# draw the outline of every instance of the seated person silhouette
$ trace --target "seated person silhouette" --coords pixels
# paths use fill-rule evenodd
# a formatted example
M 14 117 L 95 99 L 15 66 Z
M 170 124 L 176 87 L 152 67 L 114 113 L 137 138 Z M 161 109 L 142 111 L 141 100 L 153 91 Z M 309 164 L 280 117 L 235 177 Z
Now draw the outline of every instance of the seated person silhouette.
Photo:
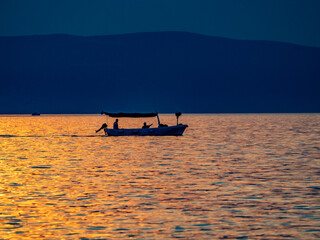
M 143 128 L 148 128 L 154 124 L 147 125 L 145 121 L 142 127 Z
M 113 125 L 113 129 L 119 129 L 118 126 L 118 119 L 116 119 Z

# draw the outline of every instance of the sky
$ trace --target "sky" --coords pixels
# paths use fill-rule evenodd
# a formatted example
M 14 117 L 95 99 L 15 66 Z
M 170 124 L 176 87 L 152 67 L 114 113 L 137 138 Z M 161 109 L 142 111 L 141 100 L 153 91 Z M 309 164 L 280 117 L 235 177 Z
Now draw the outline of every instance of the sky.
M 236 39 L 255 40 L 266 40 L 286 42 L 309 46 L 315 46 L 320 47 L 320 0 L 314 0 L 180 0 L 0 0 L 0 36 L 40 35 L 45 34 L 70 34 L 84 36 L 121 34 L 126 33 L 164 31 L 183 31 Z

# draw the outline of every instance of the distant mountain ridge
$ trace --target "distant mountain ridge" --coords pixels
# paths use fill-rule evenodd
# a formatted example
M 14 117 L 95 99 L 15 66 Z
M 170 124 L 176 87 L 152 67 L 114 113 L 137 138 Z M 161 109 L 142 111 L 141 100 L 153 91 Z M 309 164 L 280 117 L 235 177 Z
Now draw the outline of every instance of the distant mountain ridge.
M 155 32 L 106 36 L 84 37 L 68 35 L 43 35 L 12 37 L 0 37 L 0 113 L 30 113 L 35 111 L 43 113 L 96 113 L 102 110 L 108 111 L 117 111 L 146 112 L 150 111 L 169 112 L 180 111 L 194 113 L 283 112 L 320 112 L 320 55 L 320 49 L 278 42 L 235 40 L 183 32 Z

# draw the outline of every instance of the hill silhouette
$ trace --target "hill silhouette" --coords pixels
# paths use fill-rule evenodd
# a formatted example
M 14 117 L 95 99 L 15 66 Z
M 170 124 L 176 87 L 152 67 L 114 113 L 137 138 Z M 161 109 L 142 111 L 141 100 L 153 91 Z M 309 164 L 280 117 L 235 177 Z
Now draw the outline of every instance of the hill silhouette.
M 30 113 L 36 111 L 43 113 L 96 113 L 102 110 L 108 111 L 121 111 L 146 112 L 150 111 L 169 112 L 179 111 L 197 113 L 286 112 L 320 112 L 320 49 L 278 42 L 234 40 L 182 32 L 156 32 L 105 36 L 84 37 L 67 35 L 52 35 L 5 37 L 0 37 L 0 113 Z

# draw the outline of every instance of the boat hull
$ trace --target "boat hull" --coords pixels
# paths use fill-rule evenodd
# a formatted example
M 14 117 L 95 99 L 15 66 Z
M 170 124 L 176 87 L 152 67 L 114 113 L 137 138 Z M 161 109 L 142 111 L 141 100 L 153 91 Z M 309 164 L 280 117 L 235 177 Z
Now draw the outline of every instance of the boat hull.
M 188 126 L 189 125 L 178 125 L 176 126 L 163 127 L 153 128 L 149 128 L 129 129 L 107 129 L 109 128 L 104 129 L 106 134 L 106 135 L 111 136 L 181 136 L 185 130 Z

